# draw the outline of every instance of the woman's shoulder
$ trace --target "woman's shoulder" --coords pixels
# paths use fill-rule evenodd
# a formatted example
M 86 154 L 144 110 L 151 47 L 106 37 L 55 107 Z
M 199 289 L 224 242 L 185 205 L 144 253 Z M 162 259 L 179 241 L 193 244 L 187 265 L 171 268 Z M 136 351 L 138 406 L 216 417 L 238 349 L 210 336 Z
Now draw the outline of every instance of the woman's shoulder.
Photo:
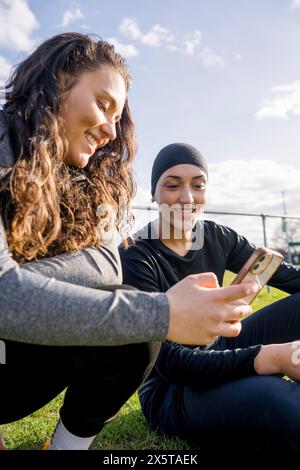
M 154 247 L 153 243 L 158 238 L 155 232 L 151 223 L 149 223 L 140 229 L 131 236 L 128 240 L 128 248 L 126 248 L 122 242 L 119 246 L 120 255 L 125 257 L 132 256 L 138 256 L 139 253 L 145 256 L 149 255 L 153 251 Z
M 219 246 L 227 252 L 229 252 L 242 241 L 244 242 L 246 239 L 235 231 L 235 230 L 228 226 L 219 224 L 213 221 L 204 220 L 205 224 L 204 232 L 205 242 L 215 247 Z
M 206 220 L 208 219 L 203 220 L 203 222 L 205 231 L 214 232 L 215 234 L 228 235 L 231 233 L 234 233 L 234 230 L 231 228 L 225 225 L 220 224 L 212 220 Z

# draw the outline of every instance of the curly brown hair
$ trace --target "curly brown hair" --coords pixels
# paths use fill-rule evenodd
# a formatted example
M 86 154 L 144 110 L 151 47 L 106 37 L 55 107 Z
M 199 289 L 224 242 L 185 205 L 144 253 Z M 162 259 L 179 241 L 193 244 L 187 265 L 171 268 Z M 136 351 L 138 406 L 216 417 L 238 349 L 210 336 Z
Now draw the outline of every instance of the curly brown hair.
M 22 262 L 98 245 L 103 242 L 102 231 L 120 227 L 120 218 L 119 197 L 126 198 L 127 222 L 132 223 L 133 217 L 129 210 L 129 203 L 135 192 L 132 165 L 136 152 L 136 143 L 133 123 L 127 98 L 120 121 L 116 125 L 116 138 L 94 154 L 84 169 L 71 167 L 64 163 L 66 143 L 59 132 L 62 124 L 60 114 L 62 103 L 62 93 L 71 88 L 84 71 L 93 71 L 102 66 L 110 66 L 117 70 L 123 78 L 127 91 L 131 83 L 131 76 L 124 58 L 115 51 L 113 46 L 97 37 L 76 33 L 64 33 L 55 36 L 44 42 L 25 60 L 16 67 L 5 88 L 6 96 L 4 110 L 8 118 L 10 136 L 16 160 L 14 167 L 1 191 L 1 211 L 6 229 L 9 248 L 16 260 Z M 99 215 L 98 206 L 110 205 L 115 212 L 116 218 L 112 219 L 108 213 Z M 61 81 L 67 86 L 62 90 Z

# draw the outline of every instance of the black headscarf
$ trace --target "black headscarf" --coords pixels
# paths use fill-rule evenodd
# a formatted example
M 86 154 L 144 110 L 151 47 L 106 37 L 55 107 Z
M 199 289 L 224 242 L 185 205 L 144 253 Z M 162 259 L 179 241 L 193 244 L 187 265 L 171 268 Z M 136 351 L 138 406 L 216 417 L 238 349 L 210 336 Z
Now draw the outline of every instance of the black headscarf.
M 181 164 L 191 164 L 196 166 L 202 169 L 207 176 L 208 174 L 208 170 L 206 161 L 202 154 L 196 148 L 189 144 L 181 143 L 174 143 L 166 146 L 159 152 L 155 159 L 152 167 L 151 182 L 151 191 L 152 197 L 154 197 L 155 189 L 158 181 L 161 175 L 168 169 L 174 166 Z

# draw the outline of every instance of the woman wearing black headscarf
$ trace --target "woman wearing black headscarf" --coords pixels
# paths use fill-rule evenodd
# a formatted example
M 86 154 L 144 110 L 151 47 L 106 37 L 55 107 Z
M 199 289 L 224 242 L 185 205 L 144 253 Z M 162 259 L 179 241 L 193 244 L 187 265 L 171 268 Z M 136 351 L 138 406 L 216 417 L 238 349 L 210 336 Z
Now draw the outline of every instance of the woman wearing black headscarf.
M 296 382 L 300 380 L 299 343 L 293 341 L 300 338 L 300 270 L 284 262 L 268 283 L 292 295 L 252 314 L 242 322 L 242 332 L 235 338 L 220 337 L 207 347 L 189 347 L 168 341 L 164 342 L 152 373 L 140 389 L 139 394 L 143 412 L 151 428 L 160 430 L 169 435 L 178 436 L 200 446 L 232 446 L 250 449 L 272 449 L 276 447 L 300 450 L 300 385 Z M 135 243 L 127 249 L 120 247 L 124 281 L 142 290 L 164 292 L 187 275 L 202 272 L 215 273 L 207 276 L 207 285 L 212 287 L 222 283 L 225 270 L 238 272 L 256 247 L 231 229 L 211 221 L 199 220 L 199 216 L 205 206 L 208 171 L 205 159 L 197 149 L 191 145 L 175 143 L 167 146 L 160 151 L 153 164 L 151 183 L 152 198 L 159 204 L 159 219 L 149 224 L 135 235 Z M 282 380 L 285 374 L 295 381 Z

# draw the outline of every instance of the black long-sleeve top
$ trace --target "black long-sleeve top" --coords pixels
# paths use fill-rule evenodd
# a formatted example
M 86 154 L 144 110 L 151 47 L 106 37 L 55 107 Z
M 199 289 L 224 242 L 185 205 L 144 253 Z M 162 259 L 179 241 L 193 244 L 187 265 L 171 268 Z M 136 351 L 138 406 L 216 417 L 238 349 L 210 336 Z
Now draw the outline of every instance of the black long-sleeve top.
M 205 272 L 214 272 L 222 286 L 225 269 L 237 273 L 254 250 L 255 246 L 231 229 L 211 221 L 201 221 L 204 238 L 202 249 L 191 250 L 184 256 L 179 255 L 165 245 L 158 239 L 151 239 L 150 235 L 153 230 L 150 223 L 134 236 L 135 243 L 126 250 L 120 244 L 119 249 L 122 265 L 124 282 L 145 291 L 164 292 L 189 274 Z M 236 379 L 256 374 L 254 367 L 254 360 L 262 345 L 251 346 L 246 348 L 221 351 L 199 347 L 191 347 L 164 341 L 154 368 L 149 378 L 142 388 L 141 401 L 147 396 L 147 409 L 155 412 L 155 403 L 159 402 L 169 385 L 186 385 L 204 388 L 215 386 Z M 293 266 L 283 263 L 268 284 L 291 294 L 300 291 L 300 270 Z

